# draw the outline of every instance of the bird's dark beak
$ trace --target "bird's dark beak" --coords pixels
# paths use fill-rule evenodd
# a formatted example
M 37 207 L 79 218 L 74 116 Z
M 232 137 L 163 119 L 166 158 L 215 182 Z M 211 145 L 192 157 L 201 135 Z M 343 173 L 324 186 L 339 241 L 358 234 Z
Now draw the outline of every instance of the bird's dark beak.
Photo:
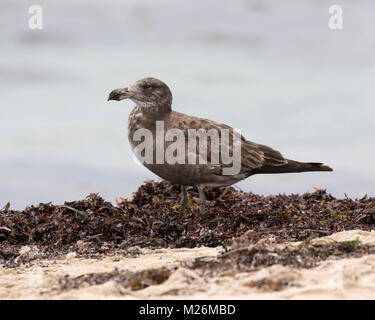
M 131 97 L 131 92 L 127 89 L 129 88 L 119 88 L 114 90 L 110 93 L 108 98 L 107 101 L 112 100 L 121 101 L 119 100 L 127 99 Z

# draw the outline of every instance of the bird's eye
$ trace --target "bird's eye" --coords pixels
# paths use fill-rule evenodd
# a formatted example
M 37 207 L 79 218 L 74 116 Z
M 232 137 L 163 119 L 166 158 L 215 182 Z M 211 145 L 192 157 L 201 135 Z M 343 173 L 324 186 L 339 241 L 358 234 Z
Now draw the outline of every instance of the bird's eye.
M 152 87 L 153 86 L 149 83 L 147 83 L 143 85 L 143 88 L 148 89 Z

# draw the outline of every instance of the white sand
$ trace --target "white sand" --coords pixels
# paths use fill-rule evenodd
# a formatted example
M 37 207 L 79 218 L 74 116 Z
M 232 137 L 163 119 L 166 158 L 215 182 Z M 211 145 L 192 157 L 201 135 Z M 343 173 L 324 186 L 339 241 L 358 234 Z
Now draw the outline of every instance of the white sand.
M 201 276 L 196 272 L 183 268 L 180 262 L 192 260 L 198 257 L 214 257 L 220 252 L 221 248 L 210 248 L 203 247 L 192 249 L 172 249 L 150 250 L 142 249 L 140 255 L 136 257 L 126 257 L 108 256 L 101 260 L 77 258 L 74 253 L 68 254 L 65 259 L 61 258 L 57 260 L 41 260 L 33 262 L 31 266 L 22 266 L 12 269 L 7 269 L 0 267 L 0 299 L 375 299 L 375 255 L 364 256 L 360 258 L 349 258 L 338 260 L 328 260 L 313 269 L 298 269 L 277 265 L 248 273 L 227 272 L 224 276 L 210 278 Z M 180 266 L 169 279 L 160 285 L 156 285 L 137 291 L 131 291 L 112 281 L 107 282 L 101 285 L 92 286 L 88 285 L 61 293 L 56 290 L 58 286 L 58 280 L 67 274 L 73 277 L 90 273 L 109 272 L 115 269 L 137 271 L 145 269 L 163 267 Z M 324 242 L 353 240 L 358 237 L 362 243 L 375 243 L 375 231 L 371 232 L 353 230 L 334 234 L 330 236 L 313 240 L 313 242 Z M 280 282 L 289 283 L 288 287 L 277 291 L 272 285 L 259 289 L 251 285 L 254 281 L 263 280 L 271 284 Z

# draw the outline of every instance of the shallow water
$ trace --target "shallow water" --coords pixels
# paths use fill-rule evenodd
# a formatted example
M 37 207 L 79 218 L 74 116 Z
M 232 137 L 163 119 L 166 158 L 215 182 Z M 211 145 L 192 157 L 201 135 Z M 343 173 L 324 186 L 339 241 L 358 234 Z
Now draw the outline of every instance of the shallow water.
M 344 8 L 344 31 L 332 31 L 327 27 L 328 7 L 324 1 L 298 0 L 279 3 L 268 1 L 240 1 L 230 4 L 224 1 L 117 1 L 107 2 L 87 0 L 76 3 L 71 0 L 58 3 L 39 1 L 44 10 L 44 30 L 28 30 L 28 1 L 3 0 L 0 5 L 2 15 L 0 21 L 0 206 L 9 200 L 15 209 L 33 203 L 79 199 L 91 192 L 98 192 L 110 201 L 133 192 L 146 178 L 156 178 L 153 174 L 133 161 L 126 134 L 127 117 L 132 107 L 132 102 L 110 103 L 105 100 L 112 89 L 127 85 L 144 76 L 154 76 L 166 82 L 174 94 L 174 108 L 179 111 L 227 123 L 239 129 L 250 140 L 269 145 L 281 151 L 286 157 L 303 161 L 323 161 L 335 169 L 334 173 L 315 173 L 257 176 L 238 184 L 243 190 L 266 194 L 312 191 L 313 187 L 324 188 L 335 195 L 356 197 L 375 194 L 374 133 L 375 30 L 372 15 L 375 5 L 372 1 L 335 1 Z

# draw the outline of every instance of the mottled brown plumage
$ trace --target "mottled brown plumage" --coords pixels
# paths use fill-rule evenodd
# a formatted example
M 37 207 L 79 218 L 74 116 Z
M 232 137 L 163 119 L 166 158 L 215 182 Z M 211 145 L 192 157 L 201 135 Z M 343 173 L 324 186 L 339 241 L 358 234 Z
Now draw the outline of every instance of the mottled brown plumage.
M 223 175 L 222 171 L 224 167 L 228 166 L 221 161 L 215 164 L 211 160 L 211 141 L 209 140 L 207 146 L 208 150 L 207 159 L 207 164 L 189 164 L 187 160 L 188 156 L 187 142 L 185 155 L 186 159 L 185 164 L 170 164 L 166 163 L 156 164 L 155 156 L 156 152 L 156 121 L 164 121 L 164 131 L 175 128 L 182 130 L 187 140 L 189 129 L 202 129 L 206 130 L 215 129 L 219 132 L 223 129 L 229 129 L 229 150 L 233 153 L 233 141 L 234 129 L 227 125 L 218 123 L 214 121 L 184 114 L 172 110 L 172 94 L 167 85 L 155 78 L 145 78 L 137 81 L 128 88 L 115 89 L 110 94 L 108 100 L 117 100 L 130 99 L 137 104 L 130 114 L 128 121 L 128 137 L 133 150 L 140 142 L 133 139 L 135 132 L 139 129 L 147 129 L 151 131 L 153 136 L 154 160 L 152 164 L 143 164 L 161 178 L 182 185 L 183 205 L 185 206 L 187 202 L 185 186 L 197 186 L 200 193 L 200 206 L 203 213 L 205 200 L 203 191 L 203 187 L 229 186 L 254 174 L 265 173 L 284 173 L 314 171 L 332 171 L 332 169 L 320 163 L 304 163 L 286 159 L 277 151 L 267 146 L 248 141 L 245 137 L 241 136 L 241 166 L 238 174 L 232 175 Z M 173 142 L 165 142 L 165 149 Z M 198 154 L 199 145 L 197 142 L 196 153 Z M 220 135 L 220 144 L 223 142 Z

